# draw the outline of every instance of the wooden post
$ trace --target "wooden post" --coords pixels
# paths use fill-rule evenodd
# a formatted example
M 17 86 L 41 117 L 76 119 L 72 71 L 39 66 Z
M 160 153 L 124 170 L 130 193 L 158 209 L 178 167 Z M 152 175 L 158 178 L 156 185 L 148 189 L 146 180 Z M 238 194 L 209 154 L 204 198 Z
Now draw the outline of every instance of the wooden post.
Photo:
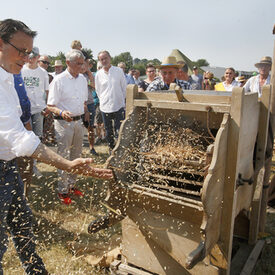
M 129 84 L 127 87 L 126 92 L 126 110 L 125 117 L 127 117 L 129 113 L 133 110 L 134 106 L 134 99 L 138 98 L 138 86 L 133 84 Z
M 249 239 L 249 244 L 254 244 L 256 243 L 259 230 L 260 215 L 262 192 L 264 181 L 264 176 L 266 173 L 264 168 L 265 164 L 265 157 L 267 141 L 268 129 L 269 125 L 270 103 L 270 86 L 263 86 L 263 90 L 260 105 L 260 115 L 259 120 L 258 133 L 256 153 L 255 172 L 254 177 L 254 194 L 252 204 L 251 216 L 250 220 Z M 266 210 L 266 204 L 264 208 Z
M 237 171 L 237 163 L 239 155 L 239 144 L 242 115 L 244 96 L 244 90 L 241 88 L 234 88 L 232 92 L 232 102 L 230 114 L 231 114 L 231 118 L 229 128 L 228 143 L 227 147 L 226 168 L 225 175 L 224 194 L 226 194 L 223 199 L 223 204 L 222 217 L 220 238 L 221 242 L 221 247 L 226 260 L 227 260 L 227 267 L 226 274 L 230 274 L 230 270 L 232 247 L 233 236 L 235 216 L 236 200 L 235 191 L 236 187 Z
M 275 59 L 275 41 L 274 41 L 273 58 L 271 74 L 271 108 L 271 116 L 272 128 L 274 134 L 275 124 L 275 63 L 274 65 Z M 274 35 L 275 33 L 275 26 L 274 24 L 273 33 Z

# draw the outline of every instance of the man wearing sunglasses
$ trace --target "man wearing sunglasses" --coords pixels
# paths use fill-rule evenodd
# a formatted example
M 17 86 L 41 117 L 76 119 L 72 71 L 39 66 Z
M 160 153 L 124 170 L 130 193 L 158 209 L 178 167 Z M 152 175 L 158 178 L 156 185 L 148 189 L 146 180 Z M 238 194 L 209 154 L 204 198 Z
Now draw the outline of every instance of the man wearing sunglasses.
M 33 40 L 37 33 L 32 31 L 22 22 L 11 19 L 0 21 L 0 145 L 0 249 L 0 274 L 3 274 L 2 265 L 2 259 L 8 245 L 8 239 L 7 232 L 9 232 L 26 273 L 29 274 L 48 274 L 41 259 L 37 254 L 35 250 L 35 245 L 32 227 L 32 214 L 26 202 L 23 192 L 23 186 L 22 181 L 18 173 L 15 158 L 22 156 L 30 156 L 36 159 L 72 173 L 83 174 L 100 178 L 112 179 L 112 172 L 108 169 L 102 169 L 91 167 L 92 159 L 88 159 L 78 158 L 71 161 L 65 159 L 54 152 L 41 143 L 39 138 L 31 131 L 27 131 L 20 119 L 22 113 L 17 93 L 14 87 L 13 74 L 19 74 L 22 68 L 33 48 Z
M 47 71 L 50 64 L 50 61 L 48 56 L 46 55 L 41 55 L 38 60 L 38 62 L 39 66 Z

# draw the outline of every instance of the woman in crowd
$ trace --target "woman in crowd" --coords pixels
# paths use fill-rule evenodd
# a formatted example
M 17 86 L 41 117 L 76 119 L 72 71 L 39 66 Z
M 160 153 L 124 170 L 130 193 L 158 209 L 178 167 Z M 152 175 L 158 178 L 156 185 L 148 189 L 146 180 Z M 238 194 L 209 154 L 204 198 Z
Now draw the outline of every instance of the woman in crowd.
M 224 75 L 225 81 L 219 83 L 215 85 L 215 90 L 218 91 L 232 91 L 233 87 L 238 86 L 239 86 L 239 84 L 235 79 L 235 70 L 231 67 L 229 68 L 227 68 Z
M 156 70 L 155 66 L 151 63 L 148 63 L 146 67 L 146 72 L 147 78 L 139 83 L 138 88 L 139 86 L 138 90 L 139 92 L 143 92 L 146 91 L 147 88 L 151 82 L 155 79 L 156 75 Z

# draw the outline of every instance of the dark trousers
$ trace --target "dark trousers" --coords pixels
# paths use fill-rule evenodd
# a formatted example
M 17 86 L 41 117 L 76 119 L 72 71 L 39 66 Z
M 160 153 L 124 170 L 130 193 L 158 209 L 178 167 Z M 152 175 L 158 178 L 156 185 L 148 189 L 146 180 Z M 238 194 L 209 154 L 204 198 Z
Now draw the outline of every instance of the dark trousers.
M 2 259 L 5 252 L 7 250 L 8 242 L 7 231 L 11 234 L 14 244 L 20 259 L 27 274 L 47 274 L 41 258 L 36 254 L 35 249 L 34 235 L 32 229 L 32 214 L 26 202 L 26 200 L 23 194 L 23 184 L 17 170 L 16 164 L 14 160 L 8 162 L 0 160 L 0 274 L 3 274 L 2 265 Z
M 108 113 L 106 113 L 102 112 L 102 116 L 104 125 L 106 132 L 106 138 L 109 146 L 112 150 L 115 146 L 115 142 L 114 138 L 116 137 L 117 139 L 119 129 L 122 121 L 124 120 L 125 116 L 125 112 L 124 108 L 122 108 L 116 112 Z

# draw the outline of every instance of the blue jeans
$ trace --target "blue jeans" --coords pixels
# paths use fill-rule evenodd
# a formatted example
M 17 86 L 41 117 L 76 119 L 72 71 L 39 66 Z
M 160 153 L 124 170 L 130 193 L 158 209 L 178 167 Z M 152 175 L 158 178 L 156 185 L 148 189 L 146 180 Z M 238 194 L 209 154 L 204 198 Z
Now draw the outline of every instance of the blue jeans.
M 114 137 L 116 137 L 118 136 L 118 132 L 121 124 L 121 121 L 123 121 L 125 117 L 125 112 L 124 108 L 122 108 L 116 112 L 110 113 L 106 113 L 102 112 L 102 116 L 104 125 L 106 132 L 106 138 L 109 146 L 112 150 L 115 146 L 115 142 Z
M 26 200 L 23 194 L 23 183 L 18 173 L 15 161 L 6 161 L 0 160 L 0 274 L 3 274 L 2 265 L 2 259 L 5 252 L 7 250 L 8 242 L 7 231 L 11 234 L 14 244 L 24 269 L 27 274 L 45 274 L 46 272 L 42 259 L 36 254 L 35 249 L 34 235 L 32 229 L 32 214 L 26 202 Z
M 90 117 L 89 126 L 92 127 L 94 126 L 95 114 L 95 107 L 94 103 L 90 103 L 92 104 L 87 104 L 87 108 L 90 114 Z
M 40 113 L 35 113 L 37 114 L 32 114 L 31 117 L 32 125 L 32 129 L 35 134 L 36 135 L 41 139 L 43 135 L 43 118 L 44 118 L 42 114 Z

